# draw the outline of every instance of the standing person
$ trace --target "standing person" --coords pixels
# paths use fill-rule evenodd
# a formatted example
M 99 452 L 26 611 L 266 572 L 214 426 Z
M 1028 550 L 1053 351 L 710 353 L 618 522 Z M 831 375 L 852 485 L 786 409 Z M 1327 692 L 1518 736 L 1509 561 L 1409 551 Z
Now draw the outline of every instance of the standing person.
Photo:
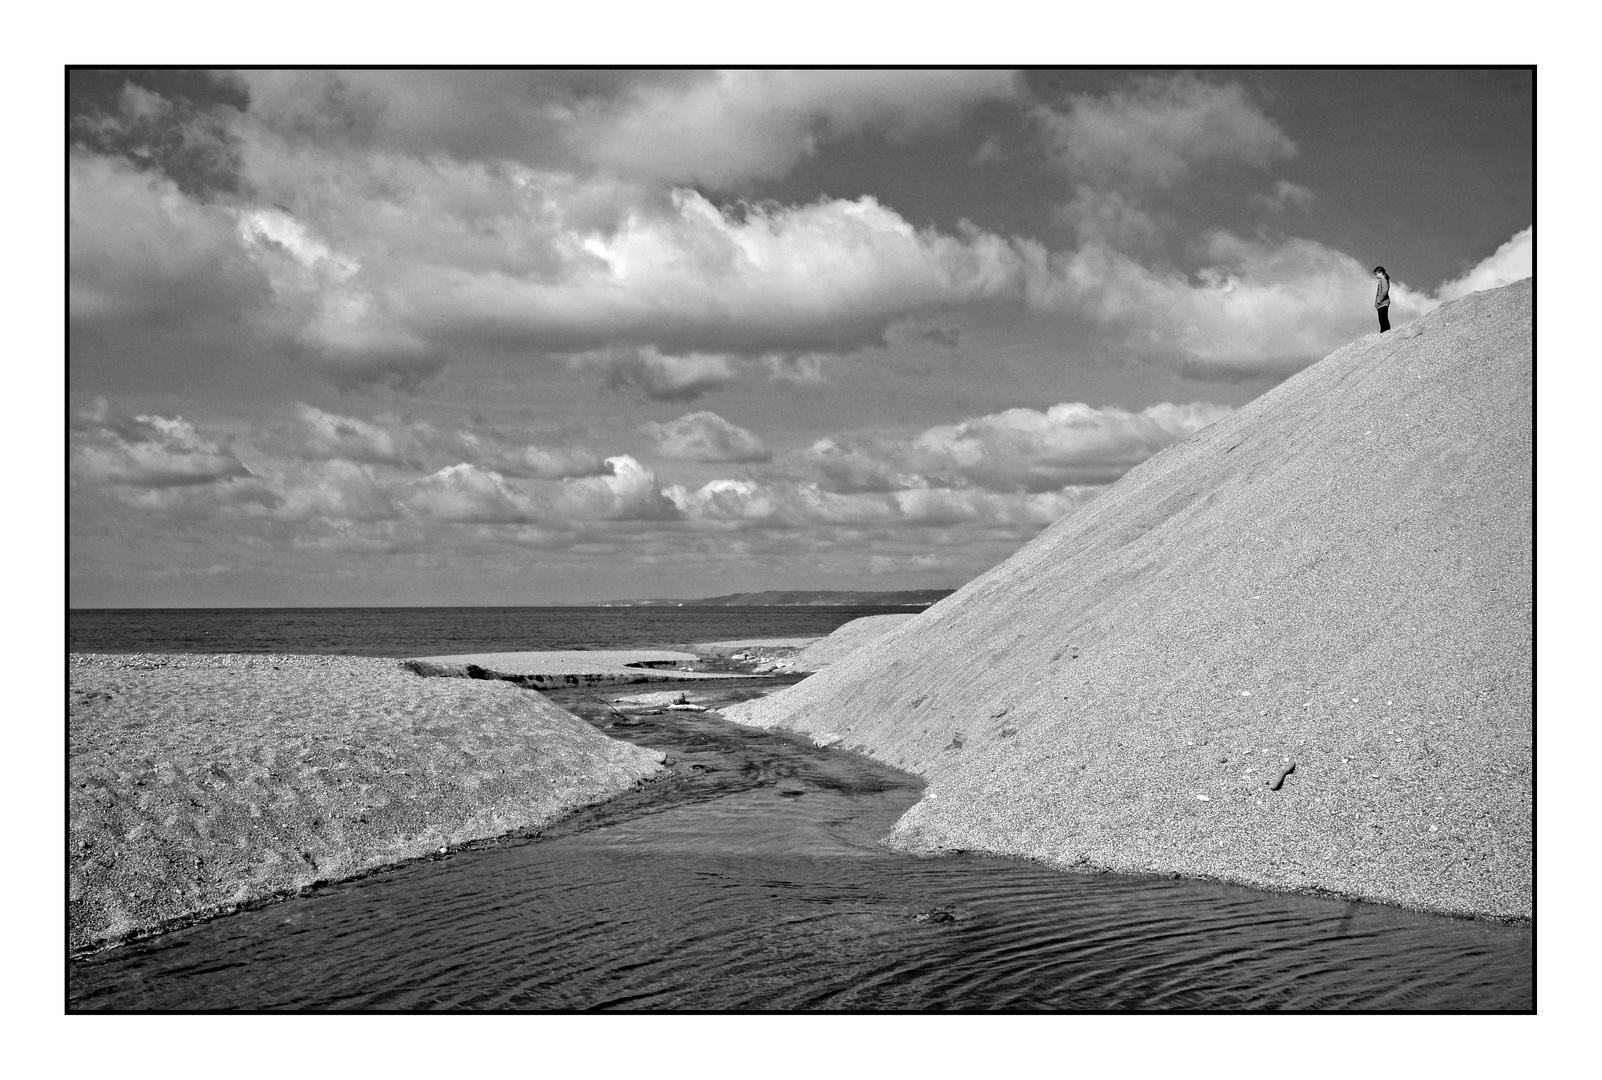
M 1388 274 L 1383 266 L 1376 266 L 1372 275 L 1377 279 L 1377 287 L 1375 301 L 1381 333 L 1387 332 L 1390 328 L 1388 310 L 1390 303 L 1389 291 L 1390 281 Z

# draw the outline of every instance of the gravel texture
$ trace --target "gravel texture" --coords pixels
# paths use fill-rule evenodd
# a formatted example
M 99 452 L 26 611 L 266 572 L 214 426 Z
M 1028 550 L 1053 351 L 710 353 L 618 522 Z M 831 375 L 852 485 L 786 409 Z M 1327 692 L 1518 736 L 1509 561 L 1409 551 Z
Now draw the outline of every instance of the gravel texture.
M 808 732 L 820 743 L 840 742 L 928 778 L 925 797 L 896 824 L 888 843 L 913 853 L 970 850 L 1025 857 L 1067 869 L 1187 875 L 1281 890 L 1321 892 L 1445 913 L 1515 920 L 1532 918 L 1532 815 L 1532 283 L 1528 280 L 1455 301 L 1396 331 L 1362 338 L 1136 469 L 1004 562 L 939 604 L 786 691 L 724 710 L 729 720 Z
M 826 637 L 804 648 L 791 659 L 793 670 L 815 672 L 834 663 L 876 640 L 895 627 L 915 617 L 917 613 L 895 613 L 863 617 L 844 624 Z
M 661 754 L 609 739 L 572 714 L 506 682 L 420 678 L 392 660 L 328 656 L 72 654 L 69 658 L 69 949 L 82 952 L 432 853 L 464 842 L 540 828 L 580 807 L 601 801 L 664 772 Z

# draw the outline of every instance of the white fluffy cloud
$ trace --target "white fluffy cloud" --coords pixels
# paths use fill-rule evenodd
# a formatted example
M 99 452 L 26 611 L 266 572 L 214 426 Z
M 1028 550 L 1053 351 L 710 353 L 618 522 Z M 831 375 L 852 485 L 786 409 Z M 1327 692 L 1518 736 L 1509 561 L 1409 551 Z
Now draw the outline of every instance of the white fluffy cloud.
M 403 80 L 392 73 L 252 73 L 253 105 L 232 121 L 244 194 L 205 200 L 124 161 L 80 151 L 72 154 L 71 305 L 77 319 L 213 317 L 315 364 L 345 387 L 384 382 L 415 388 L 457 352 L 490 349 L 597 370 L 607 385 L 670 401 L 692 401 L 763 368 L 776 382 L 819 383 L 826 360 L 881 341 L 899 321 L 996 301 L 1062 314 L 1082 352 L 1181 365 L 1204 375 L 1288 374 L 1367 330 L 1367 267 L 1310 240 L 1176 235 L 1174 222 L 1143 200 L 1208 163 L 1270 164 L 1295 148 L 1239 86 L 1175 75 L 1035 112 L 1057 155 L 1081 180 L 1061 216 L 1079 231 L 1080 246 L 1063 250 L 966 226 L 950 232 L 918 227 L 869 195 L 797 205 L 718 203 L 693 188 L 667 186 L 678 166 L 619 177 L 584 171 L 613 153 L 669 160 L 625 132 L 666 131 L 661 117 L 682 106 L 688 128 L 742 146 L 699 155 L 736 171 L 785 167 L 808 139 L 872 129 L 912 135 L 947 122 L 974 101 L 1015 92 L 1013 81 L 985 73 L 751 73 L 524 80 L 514 72 Z M 452 125 L 482 123 L 527 134 L 561 132 L 561 154 L 521 153 L 521 142 L 451 135 Z M 1307 192 L 1282 180 L 1270 201 L 1291 206 Z M 1189 274 L 1151 253 L 1188 246 Z M 167 113 L 142 97 L 135 110 L 159 119 Z M 1528 245 L 1499 254 L 1511 267 Z
M 409 311 L 441 334 L 491 326 L 500 338 L 551 351 L 577 351 L 621 343 L 656 347 L 662 354 L 791 352 L 850 349 L 879 340 L 892 322 L 917 311 L 1017 292 L 1020 263 L 1011 243 L 975 229 L 960 237 L 919 229 L 869 196 L 796 207 L 717 206 L 692 189 L 672 189 L 663 207 L 631 211 L 613 231 L 565 230 L 552 244 L 559 257 L 553 272 L 519 275 L 466 273 L 459 269 L 420 267 L 411 274 Z
M 1020 408 L 928 430 L 911 443 L 911 456 L 922 471 L 957 476 L 969 483 L 992 490 L 1052 491 L 1071 484 L 1103 484 L 1111 482 L 1135 465 L 1227 414 L 1230 409 L 1204 402 L 1178 406 L 1165 402 L 1134 413 L 1113 407 L 1097 409 L 1081 403 L 1063 403 L 1042 412 Z
M 502 524 L 526 522 L 533 519 L 535 511 L 527 497 L 514 489 L 497 473 L 464 463 L 444 468 L 416 482 L 404 505 L 420 515 L 443 521 L 459 523 Z
M 693 189 L 624 192 L 522 167 L 342 154 L 258 139 L 243 156 L 260 201 L 206 204 L 169 181 L 108 158 L 74 154 L 71 181 L 71 310 L 77 319 L 161 315 L 169 319 L 225 318 L 269 345 L 313 362 L 343 386 L 387 382 L 413 387 L 438 371 L 454 349 L 488 347 L 548 355 L 601 356 L 612 380 L 666 399 L 686 400 L 734 378 L 733 355 L 783 363 L 808 353 L 845 351 L 878 341 L 896 320 L 944 305 L 1017 294 L 1020 260 L 1009 241 L 974 229 L 956 236 L 916 227 L 869 196 L 797 206 L 717 205 Z
M 975 488 L 907 488 L 881 493 L 828 491 L 812 482 L 716 479 L 693 491 L 681 486 L 668 487 L 665 493 L 688 519 L 807 530 L 814 534 L 835 527 L 969 526 L 990 529 L 1020 529 L 1029 534 L 1048 525 L 1099 489 L 1085 487 L 1035 493 L 998 493 Z
M 1370 271 L 1349 256 L 1312 241 L 1290 238 L 1275 242 L 1243 239 L 1219 230 L 1206 238 L 1200 254 L 1204 264 L 1193 274 L 1156 270 L 1109 246 L 1091 243 L 1071 252 L 1050 253 L 1041 245 L 1028 243 L 1028 302 L 1034 307 L 1084 321 L 1114 354 L 1170 362 L 1204 372 L 1290 374 L 1369 330 Z
M 1442 284 L 1434 296 L 1440 302 L 1454 300 L 1473 292 L 1503 286 L 1533 275 L 1534 225 L 1518 233 L 1480 263 L 1465 274 Z
M 649 423 L 644 426 L 645 432 L 654 440 L 657 452 L 666 457 L 707 462 L 749 463 L 769 460 L 773 456 L 762 440 L 748 430 L 731 423 L 714 412 L 702 411 L 684 415 L 667 423 Z
M 292 522 L 384 522 L 399 518 L 404 493 L 398 485 L 384 483 L 369 464 L 335 459 L 286 466 L 274 479 L 274 486 L 279 495 L 278 516 Z
M 1096 409 L 1081 403 L 1062 403 L 1043 411 L 1019 408 L 928 429 L 912 439 L 830 437 L 814 443 L 805 454 L 827 490 L 845 493 L 972 487 L 998 492 L 1048 493 L 1072 485 L 1099 485 L 1111 482 L 1138 463 L 1227 414 L 1230 409 L 1200 402 L 1183 405 L 1164 403 L 1134 413 L 1114 407 Z
M 559 516 L 595 520 L 642 521 L 666 521 L 680 516 L 676 504 L 664 494 L 655 474 L 627 454 L 606 459 L 612 470 L 612 475 L 564 480 L 555 504 Z
M 1237 84 L 1207 82 L 1188 74 L 1139 80 L 1127 89 L 1101 96 L 1077 95 L 1063 107 L 1039 106 L 1034 113 L 1052 151 L 1067 170 L 1096 180 L 1137 181 L 1168 188 L 1186 177 L 1197 167 L 1222 160 L 1260 167 L 1295 154 L 1295 145 Z

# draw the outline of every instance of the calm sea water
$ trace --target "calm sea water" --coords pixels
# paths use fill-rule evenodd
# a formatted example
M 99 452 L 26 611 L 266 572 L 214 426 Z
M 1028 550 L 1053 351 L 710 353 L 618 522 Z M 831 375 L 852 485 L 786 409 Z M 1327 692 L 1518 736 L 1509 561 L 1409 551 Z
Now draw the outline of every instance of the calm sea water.
M 690 643 L 748 638 L 824 636 L 850 620 L 870 615 L 921 610 L 902 607 L 641 607 L 619 608 L 567 607 L 399 607 L 369 608 L 90 609 L 68 611 L 69 651 L 109 653 L 154 652 L 186 653 L 265 652 L 400 657 L 498 651 L 636 648 L 669 648 Z

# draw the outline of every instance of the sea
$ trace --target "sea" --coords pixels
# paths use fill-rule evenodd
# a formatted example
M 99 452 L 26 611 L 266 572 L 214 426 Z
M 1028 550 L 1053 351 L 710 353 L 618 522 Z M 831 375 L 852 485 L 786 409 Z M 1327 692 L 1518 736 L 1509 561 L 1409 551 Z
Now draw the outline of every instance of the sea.
M 68 612 L 68 651 L 95 653 L 279 653 L 401 657 L 532 650 L 670 649 L 693 643 L 743 639 L 825 636 L 848 621 L 871 615 L 924 610 L 916 607 L 842 606 L 750 607 L 692 606 L 623 606 L 615 607 L 488 607 L 77 609 Z

